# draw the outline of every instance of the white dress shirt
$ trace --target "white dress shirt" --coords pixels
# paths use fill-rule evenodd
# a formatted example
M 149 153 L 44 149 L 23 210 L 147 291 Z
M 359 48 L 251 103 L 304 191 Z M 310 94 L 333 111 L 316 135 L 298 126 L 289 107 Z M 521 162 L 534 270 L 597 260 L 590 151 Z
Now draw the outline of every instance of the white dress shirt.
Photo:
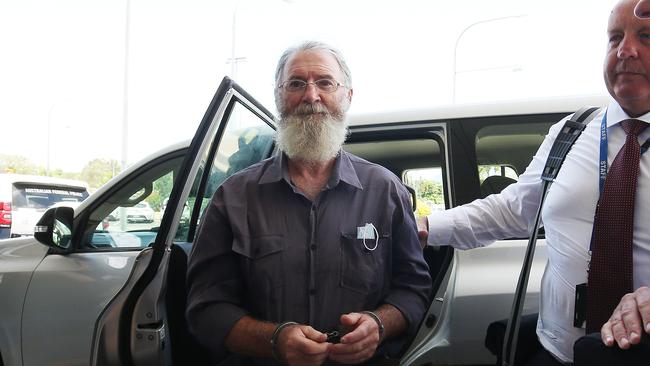
M 599 197 L 599 166 L 600 126 L 604 113 L 602 111 L 585 129 L 570 151 L 555 182 L 551 186 L 543 210 L 542 216 L 548 253 L 548 260 L 542 280 L 540 299 L 540 315 L 537 327 L 537 334 L 543 346 L 562 362 L 572 362 L 574 341 L 585 334 L 585 330 L 573 326 L 575 285 L 587 282 L 588 254 L 596 205 Z M 548 134 L 528 167 L 517 183 L 510 185 L 501 192 L 446 211 L 436 212 L 429 216 L 429 245 L 450 245 L 458 249 L 468 249 L 487 245 L 496 240 L 512 237 L 527 237 L 532 227 L 542 188 L 540 177 L 550 149 L 566 118 L 551 127 Z M 633 288 L 650 285 L 650 151 L 640 157 L 640 172 L 635 200 L 633 247 Z M 612 100 L 607 110 L 608 150 L 609 167 L 626 140 L 626 135 L 619 122 L 629 118 L 617 102 Z M 642 145 L 650 136 L 650 127 L 640 134 L 639 140 Z M 650 112 L 638 118 L 650 124 Z

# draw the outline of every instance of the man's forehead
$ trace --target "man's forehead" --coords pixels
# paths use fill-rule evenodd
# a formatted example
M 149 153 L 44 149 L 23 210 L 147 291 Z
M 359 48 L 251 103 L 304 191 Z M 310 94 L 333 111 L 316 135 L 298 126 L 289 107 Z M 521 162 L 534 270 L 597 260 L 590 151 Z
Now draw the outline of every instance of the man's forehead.
M 307 51 L 301 51 L 297 52 L 290 57 L 285 68 L 285 76 L 298 75 L 306 75 L 311 73 L 318 75 L 330 75 L 334 77 L 341 76 L 342 72 L 334 56 L 328 52 L 323 50 L 311 50 Z
M 608 26 L 608 31 L 611 31 L 633 23 L 642 24 L 646 22 L 637 18 L 633 14 L 634 8 L 638 0 L 623 0 L 618 2 L 612 10 L 609 17 Z

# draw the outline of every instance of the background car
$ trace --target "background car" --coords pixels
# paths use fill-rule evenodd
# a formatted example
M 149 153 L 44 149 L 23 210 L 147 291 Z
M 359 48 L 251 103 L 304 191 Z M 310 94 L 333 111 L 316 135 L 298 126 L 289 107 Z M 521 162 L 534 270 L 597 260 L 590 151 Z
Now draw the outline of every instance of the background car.
M 151 207 L 148 202 L 142 201 L 131 207 L 126 207 L 126 216 L 127 222 L 139 222 L 152 223 L 154 220 L 154 211 Z
M 127 169 L 98 190 L 73 211 L 65 207 L 48 210 L 39 223 L 41 230 L 37 237 L 10 239 L 0 243 L 0 310 L 0 356 L 4 365 L 34 365 L 53 364 L 214 365 L 220 362 L 209 357 L 188 331 L 184 316 L 186 296 L 185 275 L 187 260 L 203 211 L 217 187 L 232 173 L 272 155 L 275 124 L 270 113 L 227 78 L 221 85 L 192 142 L 181 143 L 158 152 Z M 482 187 L 489 176 L 505 176 L 514 181 L 523 172 L 551 124 L 582 106 L 607 102 L 602 98 L 548 100 L 541 103 L 509 103 L 351 117 L 351 134 L 343 149 L 383 165 L 416 189 L 418 201 L 431 202 L 419 206 L 435 209 L 454 207 L 489 193 Z M 487 247 L 468 251 L 428 247 L 423 251 L 433 278 L 431 303 L 417 334 L 400 359 L 401 365 L 494 365 L 495 358 L 482 345 L 488 323 L 507 317 L 527 240 L 513 237 Z M 137 205 L 153 195 L 169 201 L 159 224 L 132 227 L 113 222 L 107 230 L 103 222 L 117 208 Z M 525 313 L 537 311 L 540 279 L 546 259 L 545 245 L 541 239 L 532 270 Z M 161 190 L 165 182 L 174 182 L 171 190 Z M 493 194 L 504 186 L 491 185 Z M 190 219 L 182 219 L 187 209 Z
M 0 239 L 11 237 L 28 236 L 33 235 L 35 224 L 48 207 L 66 205 L 75 207 L 88 196 L 88 184 L 82 181 L 52 177 L 16 174 L 0 174 Z

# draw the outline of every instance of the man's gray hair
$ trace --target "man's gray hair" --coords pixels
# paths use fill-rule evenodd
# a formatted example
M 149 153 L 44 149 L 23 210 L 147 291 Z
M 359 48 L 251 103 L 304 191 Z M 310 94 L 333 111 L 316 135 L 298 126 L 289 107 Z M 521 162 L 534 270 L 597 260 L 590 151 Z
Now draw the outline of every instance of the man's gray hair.
M 280 98 L 279 91 L 279 87 L 282 81 L 281 79 L 283 75 L 288 59 L 293 55 L 298 52 L 314 50 L 318 51 L 322 50 L 328 52 L 333 55 L 339 66 L 344 76 L 344 83 L 349 89 L 351 86 L 351 73 L 340 51 L 324 43 L 316 41 L 308 41 L 293 47 L 288 48 L 281 56 L 278 62 L 275 75 L 275 94 L 276 104 L 279 103 Z

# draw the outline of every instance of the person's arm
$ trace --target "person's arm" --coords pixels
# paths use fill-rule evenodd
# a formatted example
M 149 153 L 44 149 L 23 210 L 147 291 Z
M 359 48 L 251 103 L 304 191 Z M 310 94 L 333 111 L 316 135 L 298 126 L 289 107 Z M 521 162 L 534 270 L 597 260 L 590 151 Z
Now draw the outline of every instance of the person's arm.
M 641 287 L 632 293 L 627 294 L 623 297 L 610 318 L 601 328 L 601 337 L 604 344 L 608 346 L 612 346 L 616 343 L 622 349 L 628 349 L 632 346 L 640 343 L 643 332 L 650 334 L 650 288 L 646 287 Z
M 524 173 L 518 178 L 518 182 L 511 184 L 500 193 L 491 195 L 483 199 L 478 199 L 470 203 L 444 211 L 433 212 L 425 219 L 419 219 L 418 224 L 419 234 L 421 238 L 426 236 L 428 245 L 450 245 L 458 249 L 468 249 L 488 245 L 494 241 L 511 237 L 525 237 L 529 235 L 537 210 L 542 191 L 542 186 L 540 178 L 549 153 L 555 139 L 565 122 L 566 118 L 552 126 L 544 140 Z
M 256 357 L 275 358 L 290 365 L 294 364 L 309 365 L 320 365 L 327 359 L 329 344 L 324 342 L 328 336 L 306 325 L 296 324 L 286 325 L 279 329 L 276 335 L 276 345 L 271 345 L 271 339 L 280 325 L 257 320 L 249 316 L 243 316 L 233 327 L 226 338 L 225 345 L 232 353 Z
M 194 335 L 197 341 L 216 355 L 224 354 L 226 350 L 224 343 L 227 335 L 237 321 L 248 314 L 243 305 L 245 282 L 239 266 L 239 257 L 232 251 L 233 239 L 233 229 L 223 203 L 223 191 L 221 186 L 216 192 L 202 217 L 200 226 L 197 233 L 188 262 L 187 280 L 188 294 L 186 316 L 190 332 Z
M 354 364 L 362 362 L 372 357 L 383 340 L 392 338 L 402 334 L 407 327 L 407 321 L 399 310 L 393 306 L 385 303 L 373 312 L 377 319 L 369 313 L 360 312 L 341 315 L 341 324 L 345 327 L 352 329 L 350 332 L 341 337 L 340 343 L 332 345 L 329 356 L 330 359 L 337 362 L 347 364 Z

